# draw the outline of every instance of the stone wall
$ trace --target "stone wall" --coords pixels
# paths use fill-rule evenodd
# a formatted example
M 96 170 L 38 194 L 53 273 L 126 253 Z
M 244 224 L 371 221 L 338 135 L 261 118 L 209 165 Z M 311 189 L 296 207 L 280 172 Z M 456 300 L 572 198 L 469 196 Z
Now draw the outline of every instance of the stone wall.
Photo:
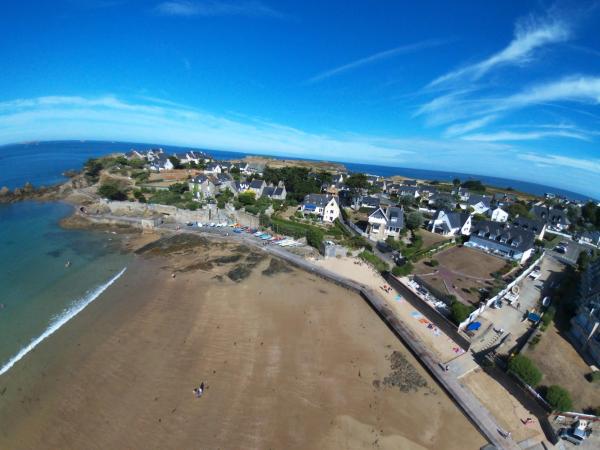
M 259 221 L 258 217 L 242 211 L 236 210 L 232 208 L 219 209 L 214 205 L 210 205 L 204 208 L 195 211 L 180 209 L 173 206 L 141 203 L 137 202 L 117 201 L 111 201 L 101 200 L 96 208 L 92 207 L 88 209 L 93 213 L 96 210 L 116 216 L 133 216 L 146 219 L 155 219 L 159 218 L 168 223 L 178 223 L 183 224 L 189 222 L 195 222 L 208 223 L 212 222 L 219 223 L 225 222 L 230 223 L 239 223 L 246 226 L 257 228 L 259 225 Z

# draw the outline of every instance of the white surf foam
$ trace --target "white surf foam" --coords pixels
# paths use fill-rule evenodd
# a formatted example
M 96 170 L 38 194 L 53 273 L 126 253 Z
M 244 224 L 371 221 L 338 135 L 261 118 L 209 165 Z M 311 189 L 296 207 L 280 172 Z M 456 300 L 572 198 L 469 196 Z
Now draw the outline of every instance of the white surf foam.
M 34 339 L 26 346 L 22 349 L 0 368 L 0 377 L 10 369 L 20 360 L 44 340 L 51 335 L 71 319 L 83 310 L 87 306 L 97 298 L 125 272 L 127 268 L 124 268 L 107 282 L 100 286 L 89 292 L 83 297 L 77 300 L 60 314 L 54 317 L 51 321 L 48 327 L 41 335 Z

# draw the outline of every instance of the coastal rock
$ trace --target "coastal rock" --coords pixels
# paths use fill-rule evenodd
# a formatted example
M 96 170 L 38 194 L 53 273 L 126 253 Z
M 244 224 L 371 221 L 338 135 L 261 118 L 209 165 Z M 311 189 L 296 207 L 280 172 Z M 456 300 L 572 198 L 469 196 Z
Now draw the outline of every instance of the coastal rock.
M 0 190 L 0 196 L 2 197 L 6 196 L 10 194 L 10 190 L 5 186 L 3 186 Z
M 389 356 L 391 373 L 382 380 L 384 381 L 375 380 L 373 384 L 377 389 L 382 385 L 386 387 L 397 387 L 402 392 L 406 393 L 428 387 L 427 381 L 407 359 L 401 352 L 395 351 Z

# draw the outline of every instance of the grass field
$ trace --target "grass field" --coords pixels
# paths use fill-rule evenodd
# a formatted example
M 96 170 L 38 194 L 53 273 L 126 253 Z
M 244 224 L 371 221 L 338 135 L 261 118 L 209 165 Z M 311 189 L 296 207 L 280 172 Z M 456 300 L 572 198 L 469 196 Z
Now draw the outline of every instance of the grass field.
M 433 233 L 423 229 L 417 231 L 418 236 L 419 234 L 423 240 L 423 249 L 428 248 L 440 242 L 446 241 L 450 240 L 450 238 L 443 236 L 439 234 Z
M 456 246 L 435 254 L 434 259 L 440 264 L 434 267 L 430 266 L 427 259 L 422 260 L 415 264 L 415 274 L 419 274 L 425 281 L 443 293 L 451 294 L 471 304 L 478 304 L 480 298 L 479 289 L 492 287 L 493 281 L 492 273 L 499 270 L 505 265 L 505 260 L 468 247 Z
M 560 334 L 553 324 L 543 334 L 540 341 L 534 348 L 529 347 L 525 355 L 533 360 L 543 374 L 542 385 L 549 386 L 555 384 L 562 386 L 569 391 L 572 397 L 575 411 L 582 411 L 587 408 L 593 408 L 600 407 L 600 384 L 588 382 L 585 377 L 591 370 L 584 360 L 565 337 Z

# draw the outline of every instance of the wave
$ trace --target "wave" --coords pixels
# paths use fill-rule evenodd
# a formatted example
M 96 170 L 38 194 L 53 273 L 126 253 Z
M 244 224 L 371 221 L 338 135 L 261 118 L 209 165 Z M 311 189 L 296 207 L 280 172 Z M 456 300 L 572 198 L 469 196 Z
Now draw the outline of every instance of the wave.
M 85 296 L 74 302 L 70 307 L 66 308 L 63 312 L 52 319 L 47 329 L 39 336 L 31 341 L 28 345 L 24 347 L 4 364 L 0 369 L 0 376 L 7 372 L 20 360 L 36 347 L 44 340 L 51 335 L 79 313 L 92 302 L 97 298 L 110 286 L 121 277 L 126 270 L 126 266 L 108 281 L 89 292 Z

